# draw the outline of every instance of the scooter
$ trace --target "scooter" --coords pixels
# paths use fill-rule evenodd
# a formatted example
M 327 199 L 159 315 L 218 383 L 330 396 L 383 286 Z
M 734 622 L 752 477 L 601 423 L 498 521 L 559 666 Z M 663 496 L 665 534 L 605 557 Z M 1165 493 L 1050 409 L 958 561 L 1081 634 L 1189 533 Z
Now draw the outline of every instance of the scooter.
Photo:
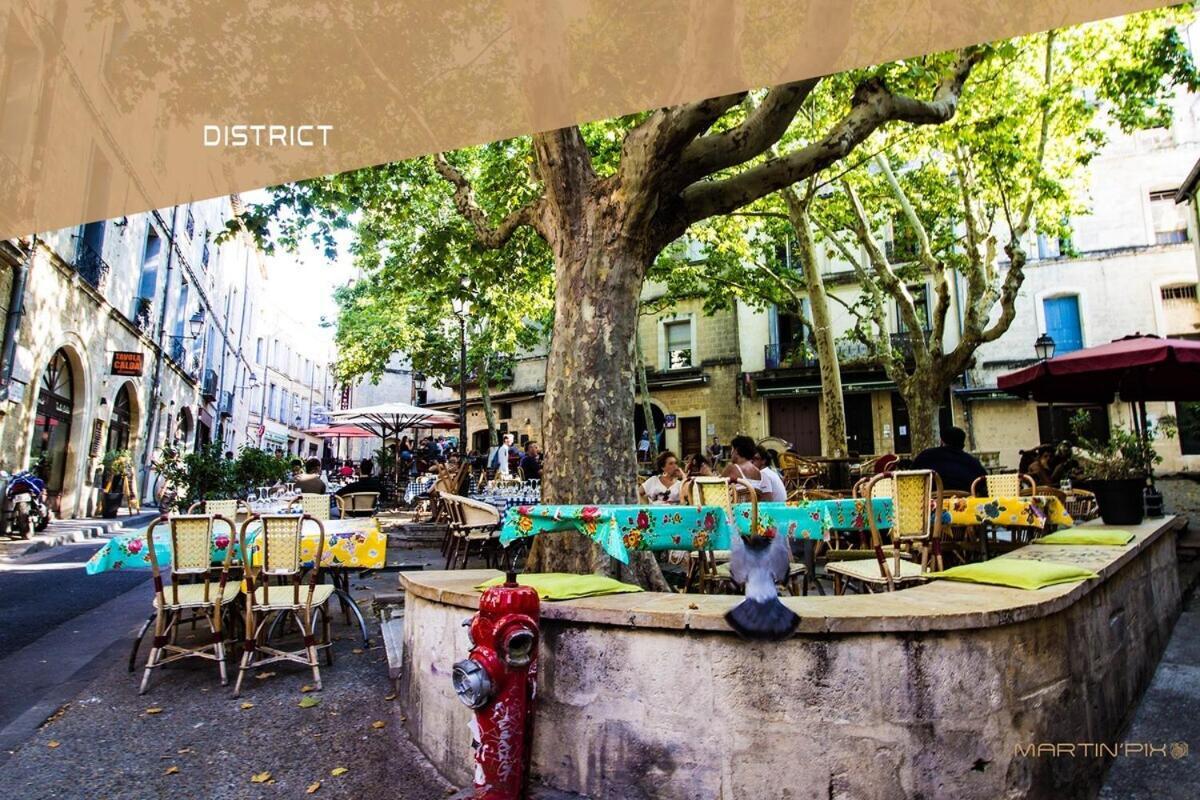
M 31 472 L 24 471 L 11 476 L 4 487 L 2 510 L 0 514 L 0 533 L 16 535 L 28 539 L 34 531 L 40 532 L 46 529 L 50 521 L 50 515 L 44 481 Z

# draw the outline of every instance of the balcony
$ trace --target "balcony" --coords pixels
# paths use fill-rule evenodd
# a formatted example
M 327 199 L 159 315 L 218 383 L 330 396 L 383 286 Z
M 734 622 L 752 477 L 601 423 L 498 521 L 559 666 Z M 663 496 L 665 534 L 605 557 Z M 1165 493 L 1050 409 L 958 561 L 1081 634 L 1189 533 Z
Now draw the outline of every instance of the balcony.
M 769 344 L 765 346 L 765 370 L 781 369 L 815 369 L 820 364 L 814 346 L 797 342 L 783 345 L 777 344 Z M 840 339 L 834 342 L 840 364 L 869 360 L 870 356 L 868 348 L 862 343 L 848 339 Z
M 76 240 L 78 248 L 75 260 L 74 267 L 82 279 L 98 290 L 103 290 L 108 275 L 111 270 L 110 267 L 100 254 L 84 241 L 82 237 L 77 235 L 72 237 Z
M 233 417 L 234 399 L 234 395 L 232 391 L 227 390 L 220 393 L 220 399 L 218 405 L 218 411 L 220 416 L 228 418 Z
M 218 380 L 217 373 L 212 369 L 207 369 L 203 371 L 201 383 L 201 393 L 205 403 L 217 400 L 218 388 L 217 390 Z

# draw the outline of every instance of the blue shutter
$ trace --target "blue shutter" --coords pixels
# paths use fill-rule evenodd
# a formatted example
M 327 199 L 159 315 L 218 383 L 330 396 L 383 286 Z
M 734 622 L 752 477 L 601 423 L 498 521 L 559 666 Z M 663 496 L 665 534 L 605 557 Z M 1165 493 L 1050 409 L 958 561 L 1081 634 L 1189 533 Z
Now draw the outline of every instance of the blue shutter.
M 1078 299 L 1075 295 L 1056 297 L 1043 300 L 1047 333 L 1054 339 L 1056 356 L 1081 349 L 1083 345 L 1082 340 Z

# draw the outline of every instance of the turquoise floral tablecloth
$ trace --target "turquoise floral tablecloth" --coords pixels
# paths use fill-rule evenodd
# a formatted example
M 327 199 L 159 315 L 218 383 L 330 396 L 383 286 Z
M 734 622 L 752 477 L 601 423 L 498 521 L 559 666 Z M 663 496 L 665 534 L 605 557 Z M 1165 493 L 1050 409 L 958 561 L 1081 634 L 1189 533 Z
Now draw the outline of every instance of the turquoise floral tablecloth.
M 501 544 L 506 546 L 517 539 L 547 532 L 576 531 L 594 540 L 612 557 L 628 564 L 628 551 L 729 549 L 731 525 L 744 535 L 750 533 L 751 504 L 734 505 L 732 518 L 719 506 L 551 505 L 525 505 L 508 509 L 500 538 Z M 823 539 L 832 530 L 867 530 L 866 500 L 844 499 L 786 503 L 759 503 L 759 527 L 764 535 L 773 536 L 781 532 L 793 539 Z M 891 527 L 891 500 L 878 499 L 873 501 L 879 527 Z
M 382 533 L 375 518 L 364 517 L 328 521 L 324 523 L 326 538 L 321 567 L 377 568 L 385 565 L 386 535 Z M 113 537 L 90 558 L 85 569 L 88 575 L 123 569 L 151 569 L 150 558 L 145 535 L 147 528 L 141 528 Z M 233 547 L 234 560 L 240 561 L 242 557 L 236 536 L 232 536 L 226 526 L 218 522 L 214 524 L 211 550 L 213 563 L 223 562 L 228 547 Z M 171 564 L 170 530 L 163 524 L 156 529 L 154 539 L 156 555 L 160 568 L 166 569 Z M 318 534 L 313 523 L 306 523 L 303 534 L 301 556 L 313 559 L 318 541 Z M 251 544 L 258 531 L 253 528 L 246 533 Z

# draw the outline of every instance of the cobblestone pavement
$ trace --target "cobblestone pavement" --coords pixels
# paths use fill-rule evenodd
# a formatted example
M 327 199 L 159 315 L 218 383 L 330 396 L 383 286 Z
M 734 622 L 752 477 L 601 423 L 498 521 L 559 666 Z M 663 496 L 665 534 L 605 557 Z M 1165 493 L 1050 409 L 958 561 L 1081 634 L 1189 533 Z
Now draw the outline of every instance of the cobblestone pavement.
M 402 731 L 402 710 L 395 698 L 376 621 L 371 614 L 372 644 L 364 650 L 355 628 L 346 624 L 334 600 L 335 664 L 321 669 L 324 691 L 302 692 L 313 678 L 302 665 L 272 664 L 246 679 L 241 698 L 231 696 L 236 670 L 231 670 L 230 687 L 220 687 L 215 664 L 193 659 L 157 670 L 146 696 L 137 695 L 140 675 L 127 672 L 125 642 L 107 667 L 51 717 L 0 766 L 0 795 L 25 800 L 52 798 L 140 800 L 167 796 L 193 798 L 292 798 L 312 796 L 318 798 L 382 798 L 412 800 L 447 797 L 456 790 L 440 778 Z M 394 572 L 351 581 L 355 597 L 366 605 L 374 591 L 393 591 L 398 583 Z M 437 565 L 437 550 L 389 549 L 389 563 Z M 19 676 L 7 676 L 9 691 L 19 684 Z M 319 701 L 309 708 L 299 706 L 305 697 Z

